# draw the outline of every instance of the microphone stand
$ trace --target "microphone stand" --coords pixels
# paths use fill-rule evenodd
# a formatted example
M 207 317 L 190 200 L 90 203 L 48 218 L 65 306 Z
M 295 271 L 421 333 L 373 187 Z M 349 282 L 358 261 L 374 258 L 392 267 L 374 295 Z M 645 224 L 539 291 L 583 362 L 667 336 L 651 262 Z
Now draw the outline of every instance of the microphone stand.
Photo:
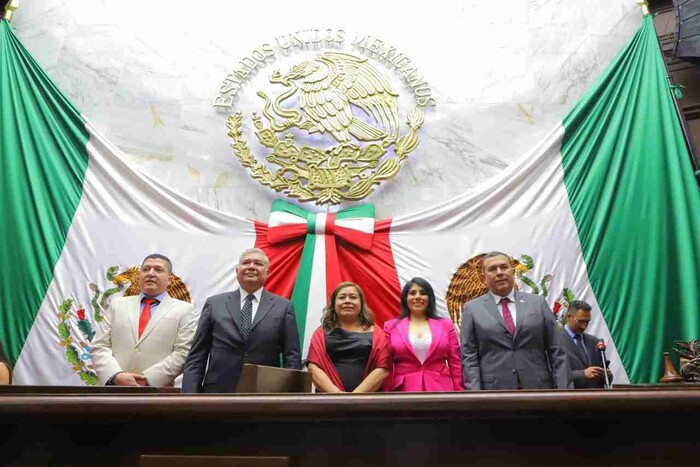
M 611 385 L 609 379 L 608 372 L 608 368 L 606 356 L 605 352 L 606 346 L 603 339 L 599 339 L 597 343 L 596 348 L 600 351 L 603 365 L 605 382 L 605 389 L 611 389 Z

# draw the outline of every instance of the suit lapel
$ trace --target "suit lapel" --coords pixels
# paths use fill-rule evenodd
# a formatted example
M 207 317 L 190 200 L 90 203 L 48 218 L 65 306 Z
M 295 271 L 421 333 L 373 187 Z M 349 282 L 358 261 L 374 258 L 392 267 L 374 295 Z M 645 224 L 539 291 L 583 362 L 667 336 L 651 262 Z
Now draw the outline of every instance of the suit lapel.
M 414 357 L 418 362 L 419 360 L 415 353 L 413 346 L 410 342 L 409 333 L 409 318 L 404 318 L 399 321 L 396 328 L 404 344 L 409 351 Z
M 254 319 L 251 326 L 251 332 L 256 327 L 259 322 L 263 320 L 272 307 L 274 302 L 272 295 L 263 288 L 261 295 L 260 302 L 256 311 Z
M 233 320 L 239 331 L 240 331 L 241 327 L 241 317 L 240 300 L 241 294 L 240 289 L 230 294 L 227 298 L 226 306 Z
M 151 318 L 147 324 L 142 335 L 138 340 L 138 344 L 139 343 L 148 337 L 148 336 L 161 320 L 168 314 L 169 314 L 175 304 L 172 298 L 169 297 L 169 295 L 165 295 L 164 299 L 158 306 L 151 316 Z M 139 312 L 138 314 L 140 318 L 140 303 L 139 306 Z M 138 318 L 136 327 L 138 327 Z
M 137 297 L 134 297 L 128 305 L 127 311 L 130 325 L 134 344 L 138 343 L 139 339 L 138 335 L 138 331 L 140 314 L 140 302 L 137 295 Z
M 579 353 L 584 357 L 584 362 L 587 366 L 591 364 L 592 360 L 592 354 L 589 350 L 589 343 L 591 339 L 584 333 L 581 333 L 582 341 L 584 349 L 580 349 Z
M 587 362 L 584 355 L 583 355 L 582 351 L 565 329 L 562 329 L 565 338 L 570 352 L 571 352 L 580 360 L 581 364 L 585 367 L 587 366 Z
M 487 292 L 487 294 L 483 296 L 483 305 L 487 310 L 491 314 L 503 328 L 507 332 L 509 331 L 505 324 L 501 311 L 497 306 L 492 295 Z
M 426 355 L 425 360 L 427 362 L 442 337 L 443 327 L 439 320 L 429 318 L 428 322 L 430 326 L 432 336 L 431 339 L 431 344 L 429 349 Z

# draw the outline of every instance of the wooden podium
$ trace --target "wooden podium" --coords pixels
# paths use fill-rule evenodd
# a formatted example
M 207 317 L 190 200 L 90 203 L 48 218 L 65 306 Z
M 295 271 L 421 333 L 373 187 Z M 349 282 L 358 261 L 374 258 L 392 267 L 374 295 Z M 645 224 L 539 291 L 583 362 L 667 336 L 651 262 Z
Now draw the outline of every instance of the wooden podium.
M 152 466 L 181 467 L 185 465 L 271 466 L 400 467 L 483 465 L 557 467 L 626 466 L 642 467 L 677 466 L 697 466 L 700 450 L 696 430 L 682 428 L 700 417 L 700 387 L 676 389 L 662 387 L 639 389 L 548 391 L 481 391 L 446 393 L 308 394 L 216 394 L 102 393 L 60 394 L 0 393 L 0 464 L 16 466 Z
M 248 364 L 244 364 L 236 393 L 311 393 L 311 375 L 307 372 L 260 365 Z

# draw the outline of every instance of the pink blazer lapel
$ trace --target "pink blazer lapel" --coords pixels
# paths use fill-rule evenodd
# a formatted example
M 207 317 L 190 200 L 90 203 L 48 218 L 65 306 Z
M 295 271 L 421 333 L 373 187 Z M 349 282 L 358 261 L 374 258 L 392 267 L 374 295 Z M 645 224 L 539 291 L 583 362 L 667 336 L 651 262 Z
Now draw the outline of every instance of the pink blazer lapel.
M 413 346 L 410 341 L 409 336 L 409 318 L 404 318 L 399 321 L 395 329 L 399 334 L 406 348 L 415 359 L 419 361 L 415 353 Z
M 425 361 L 427 362 L 437 346 L 442 336 L 443 330 L 442 324 L 440 320 L 436 319 L 429 318 L 428 320 L 431 330 L 432 337 L 431 338 L 431 345 L 426 357 Z

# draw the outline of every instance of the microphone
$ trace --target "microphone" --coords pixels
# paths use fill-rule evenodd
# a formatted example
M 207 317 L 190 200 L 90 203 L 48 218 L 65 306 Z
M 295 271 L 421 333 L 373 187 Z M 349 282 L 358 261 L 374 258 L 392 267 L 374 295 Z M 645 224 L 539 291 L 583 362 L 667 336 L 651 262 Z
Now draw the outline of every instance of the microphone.
M 609 381 L 608 372 L 608 366 L 609 362 L 606 358 L 605 349 L 606 351 L 606 345 L 603 339 L 598 339 L 596 343 L 596 349 L 601 353 L 601 357 L 603 364 L 604 373 L 605 381 L 605 388 L 610 390 L 611 386 Z

